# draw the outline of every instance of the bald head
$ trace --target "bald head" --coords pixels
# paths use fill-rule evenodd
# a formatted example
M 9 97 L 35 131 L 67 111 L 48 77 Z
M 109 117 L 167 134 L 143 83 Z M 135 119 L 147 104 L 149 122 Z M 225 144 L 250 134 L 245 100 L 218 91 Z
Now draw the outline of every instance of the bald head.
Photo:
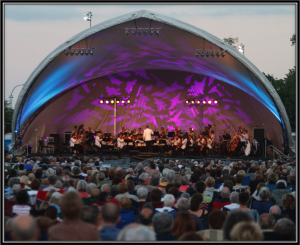
M 39 231 L 36 220 L 31 216 L 20 215 L 20 216 L 15 217 L 12 224 L 12 232 L 11 234 L 12 240 L 17 241 L 34 241 L 38 240 L 39 236 Z
M 103 206 L 102 213 L 102 217 L 104 222 L 108 224 L 112 224 L 114 225 L 118 223 L 120 219 L 119 212 L 119 208 L 115 203 L 109 202 Z
M 35 174 L 34 173 L 30 173 L 28 176 L 28 179 L 30 182 L 35 179 Z
M 228 187 L 223 187 L 223 189 L 221 191 L 221 196 L 224 198 L 229 198 L 230 196 L 230 191 Z

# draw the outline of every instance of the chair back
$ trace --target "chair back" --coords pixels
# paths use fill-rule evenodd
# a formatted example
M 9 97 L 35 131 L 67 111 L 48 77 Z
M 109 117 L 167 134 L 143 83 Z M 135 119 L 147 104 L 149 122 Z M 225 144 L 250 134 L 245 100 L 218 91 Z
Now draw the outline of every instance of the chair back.
M 164 206 L 164 202 L 152 202 L 154 203 L 150 203 L 152 204 L 154 209 L 159 208 L 163 208 Z
M 269 210 L 272 205 L 273 207 L 273 202 L 272 200 L 268 201 L 262 201 L 252 200 L 251 207 L 251 209 L 256 209 L 258 211 L 259 215 L 263 214 L 264 213 L 269 213 Z
M 251 177 L 249 176 L 245 176 L 243 179 L 242 183 L 240 183 L 244 186 L 249 186 L 250 187 L 250 185 L 249 185 L 251 180 Z
M 130 199 L 132 203 L 131 209 L 134 211 L 134 214 L 138 215 L 140 211 L 140 203 L 135 200 L 131 198 Z
M 212 206 L 212 211 L 215 210 L 220 210 L 226 205 L 227 205 L 231 204 L 230 200 L 229 202 L 223 202 L 213 201 Z
M 133 217 L 134 211 L 130 211 L 132 212 L 124 213 L 120 213 L 121 219 L 119 223 L 117 223 L 116 228 L 121 229 L 127 225 L 133 222 Z

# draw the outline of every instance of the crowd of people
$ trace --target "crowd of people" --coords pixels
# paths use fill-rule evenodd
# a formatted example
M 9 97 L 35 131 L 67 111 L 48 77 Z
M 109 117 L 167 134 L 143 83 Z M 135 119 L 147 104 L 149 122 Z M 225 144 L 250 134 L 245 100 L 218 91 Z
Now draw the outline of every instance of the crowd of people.
M 40 158 L 27 156 L 23 157 L 6 156 L 4 176 L 5 182 L 5 241 L 203 241 L 295 241 L 296 223 L 296 176 L 295 161 L 289 160 L 285 162 L 280 160 L 235 162 L 229 158 L 225 161 L 204 159 L 199 162 L 192 159 L 169 160 L 163 159 L 153 159 L 145 163 L 133 164 L 125 168 L 121 166 L 107 168 L 102 165 L 102 159 L 90 157 L 48 157 Z

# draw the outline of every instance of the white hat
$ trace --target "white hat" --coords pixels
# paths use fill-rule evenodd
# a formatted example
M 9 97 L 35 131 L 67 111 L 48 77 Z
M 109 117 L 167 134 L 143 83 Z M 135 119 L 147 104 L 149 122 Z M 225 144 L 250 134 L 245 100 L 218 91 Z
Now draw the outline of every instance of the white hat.
M 54 192 L 51 197 L 52 198 L 53 197 L 57 199 L 59 199 L 64 195 L 58 192 Z
M 231 169 L 233 167 L 233 163 L 230 163 L 229 166 Z
M 194 164 L 198 166 L 198 161 L 194 161 Z

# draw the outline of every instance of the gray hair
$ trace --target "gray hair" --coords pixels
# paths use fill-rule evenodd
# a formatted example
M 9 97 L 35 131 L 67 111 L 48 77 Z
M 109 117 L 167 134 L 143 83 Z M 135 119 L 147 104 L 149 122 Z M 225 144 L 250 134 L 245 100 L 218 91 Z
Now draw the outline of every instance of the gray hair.
M 80 166 L 80 161 L 79 160 L 75 160 L 74 165 L 76 165 Z
M 190 198 L 190 194 L 185 192 L 183 192 L 180 197 L 187 198 L 189 201 Z
M 96 184 L 94 183 L 91 183 L 87 184 L 86 190 L 88 193 L 89 195 L 91 192 L 91 190 L 97 188 Z
M 289 235 L 294 235 L 295 231 L 295 226 L 293 221 L 287 218 L 282 218 L 278 220 L 274 228 L 274 232 L 280 235 L 280 236 Z
M 103 184 L 101 187 L 101 192 L 107 191 L 108 192 L 110 193 L 111 192 L 111 188 L 109 184 Z M 104 189 L 107 188 L 107 190 Z M 108 190 L 109 190 L 110 191 L 108 191 Z
M 127 171 L 129 173 L 133 173 L 133 169 L 132 168 L 128 168 Z
M 37 231 L 38 227 L 36 219 L 30 215 L 26 216 L 23 216 L 22 215 L 15 217 L 13 220 L 11 228 L 11 232 L 17 241 L 29 241 L 34 239 L 37 234 Z M 27 224 L 25 228 L 24 225 L 25 222 Z M 26 220 L 27 222 L 23 221 Z
M 122 229 L 117 238 L 118 241 L 156 241 L 156 237 L 155 233 L 146 226 L 144 225 L 134 223 L 128 225 L 124 228 Z
M 172 207 L 175 201 L 175 197 L 171 194 L 166 194 L 164 197 L 164 206 L 167 207 Z
M 268 187 L 261 187 L 260 191 L 259 192 L 260 199 L 263 200 L 268 199 L 270 195 L 270 191 Z
M 275 224 L 275 220 L 274 216 L 270 214 L 264 213 L 259 216 L 259 220 L 258 222 L 262 230 L 263 229 L 271 229 L 274 224 Z M 267 217 L 267 220 L 265 220 L 265 217 Z
M 181 197 L 181 198 L 178 199 L 177 204 L 179 210 L 182 211 L 188 211 L 189 209 L 189 200 L 186 198 Z
M 50 174 L 48 177 L 49 184 L 51 185 L 55 185 L 55 184 L 57 180 L 57 176 L 53 174 Z
M 165 168 L 165 170 L 164 168 L 162 172 L 163 176 L 166 176 L 170 170 L 168 168 Z
M 86 191 L 87 187 L 87 182 L 84 180 L 80 180 L 77 185 L 77 191 Z
M 47 177 L 51 176 L 49 175 L 54 175 L 54 170 L 52 168 L 48 168 L 50 169 L 47 169 L 46 174 Z
M 181 176 L 181 178 L 180 178 L 182 183 L 180 184 L 184 185 L 188 185 L 189 184 L 188 177 L 184 175 L 185 176 Z
M 160 213 L 156 213 L 153 218 L 152 222 L 153 224 L 154 230 L 156 234 L 161 233 L 166 233 L 170 232 L 174 222 L 174 219 L 172 215 L 168 213 L 164 212 Z
M 275 205 L 271 206 L 269 210 L 269 214 L 281 214 L 281 210 L 279 206 L 278 205 Z
M 230 189 L 227 187 L 223 187 L 221 191 L 221 194 L 223 198 L 229 198 L 230 196 Z
M 12 189 L 13 185 L 18 184 L 20 184 L 20 179 L 17 177 L 13 177 L 9 179 L 9 185 Z
M 239 201 L 239 193 L 235 191 L 230 194 L 230 199 L 231 203 L 238 203 Z
M 57 180 L 55 184 L 55 187 L 60 189 L 63 185 L 63 183 L 59 180 Z
M 148 194 L 148 190 L 145 188 L 142 187 L 137 190 L 137 195 L 139 199 L 144 198 L 146 198 Z
M 279 183 L 283 182 L 281 183 L 284 183 L 285 187 L 287 187 L 287 184 L 285 180 L 281 179 L 282 180 L 278 180 L 276 183 L 276 187 Z
M 139 179 L 142 185 L 149 177 L 149 174 L 147 173 L 142 173 L 139 177 Z
M 14 186 L 12 188 L 13 195 L 16 196 L 17 194 L 21 189 L 21 188 L 20 184 L 14 184 Z
M 65 182 L 69 182 L 70 180 L 70 176 L 69 175 L 65 175 L 62 177 L 62 181 Z
M 191 175 L 191 169 L 187 168 L 186 167 L 185 172 L 186 175 L 189 174 Z
M 169 170 L 169 171 L 166 176 L 167 180 L 168 183 L 172 183 L 172 182 L 175 177 L 175 171 L 173 170 Z

